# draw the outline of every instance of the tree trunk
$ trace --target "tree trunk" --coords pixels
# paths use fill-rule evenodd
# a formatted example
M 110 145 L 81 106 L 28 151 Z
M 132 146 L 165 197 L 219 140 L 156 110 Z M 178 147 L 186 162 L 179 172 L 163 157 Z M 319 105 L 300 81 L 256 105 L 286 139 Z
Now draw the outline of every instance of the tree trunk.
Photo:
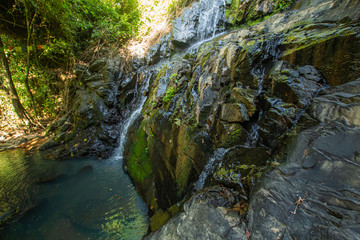
M 27 6 L 25 2 L 24 1 L 26 20 L 27 28 L 27 70 L 25 79 L 24 83 L 32 104 L 32 107 L 36 116 L 37 116 L 37 111 L 36 111 L 34 98 L 29 85 L 29 81 L 30 65 L 30 50 L 28 47 L 29 45 L 30 47 L 31 29 L 31 25 L 29 21 L 29 15 Z M 35 19 L 35 15 L 33 19 L 33 20 Z
M 0 35 L 0 59 L 3 70 L 4 75 L 7 81 L 8 81 L 8 85 L 9 95 L 13 106 L 16 113 L 23 122 L 27 125 L 32 125 L 32 122 L 26 111 L 21 103 L 14 84 L 12 80 L 11 74 L 8 62 L 8 60 L 5 54 L 4 47 L 2 40 Z

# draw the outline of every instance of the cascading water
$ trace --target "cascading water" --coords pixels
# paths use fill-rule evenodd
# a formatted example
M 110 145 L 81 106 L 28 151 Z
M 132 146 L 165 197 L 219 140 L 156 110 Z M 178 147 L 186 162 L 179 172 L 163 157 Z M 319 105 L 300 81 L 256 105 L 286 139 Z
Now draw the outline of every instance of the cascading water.
M 258 131 L 260 128 L 260 127 L 257 122 L 256 122 L 251 125 L 251 128 L 248 134 L 247 135 L 245 146 L 248 147 L 255 147 L 257 142 L 259 138 L 259 134 Z
M 209 1 L 200 1 L 200 9 L 202 9 L 202 12 L 200 13 L 199 20 L 198 32 L 199 34 L 198 38 L 199 40 L 203 40 L 210 37 L 214 37 L 215 36 L 217 31 L 221 31 L 222 30 L 218 28 L 220 20 L 221 21 L 223 21 L 225 12 L 224 7 L 225 9 L 225 2 L 224 2 L 220 0 L 214 0 L 213 2 Z M 225 29 L 224 26 L 224 22 L 222 25 L 223 30 Z
M 194 190 L 199 191 L 197 190 L 201 190 L 204 186 L 206 178 L 213 172 L 217 162 L 221 162 L 225 155 L 230 149 L 219 148 L 215 150 L 212 157 L 210 158 L 208 162 L 204 168 L 203 172 L 200 174 L 199 179 L 195 182 L 194 186 Z
M 278 47 L 282 39 L 275 36 L 268 41 L 262 42 L 259 46 L 255 48 L 253 61 L 253 67 L 254 69 L 252 73 L 255 77 L 256 75 L 258 80 L 257 94 L 260 96 L 263 92 L 263 84 L 265 76 L 273 62 L 279 57 L 281 52 Z M 259 139 L 259 135 L 258 131 L 260 127 L 258 123 L 263 116 L 263 111 L 261 108 L 259 111 L 259 116 L 257 120 L 251 124 L 251 128 L 247 135 L 245 146 L 250 147 L 255 147 Z
M 141 111 L 143 106 L 146 101 L 147 97 L 145 93 L 148 89 L 149 85 L 149 81 L 150 77 L 146 77 L 144 81 L 141 85 L 140 90 L 138 94 L 139 98 L 136 104 L 129 117 L 128 118 L 124 120 L 120 127 L 120 130 L 119 145 L 114 154 L 113 160 L 122 162 L 123 161 L 123 157 L 124 147 L 127 141 L 127 136 L 129 128 L 130 128 L 137 118 L 141 115 Z
M 173 21 L 173 30 L 172 34 L 174 46 L 176 46 L 182 49 L 188 47 L 192 44 L 198 42 L 208 41 L 212 38 L 216 37 L 220 33 L 225 31 L 225 25 L 226 21 L 225 10 L 226 3 L 222 0 L 202 0 L 198 3 L 194 3 L 191 9 L 186 9 L 182 16 Z M 201 44 L 195 44 L 198 46 Z

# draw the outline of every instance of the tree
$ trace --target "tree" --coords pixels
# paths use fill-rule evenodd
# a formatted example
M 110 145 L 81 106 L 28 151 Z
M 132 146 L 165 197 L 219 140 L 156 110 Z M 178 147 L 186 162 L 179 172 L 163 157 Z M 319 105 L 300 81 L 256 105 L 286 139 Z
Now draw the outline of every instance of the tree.
M 8 89 L 6 92 L 10 98 L 15 111 L 19 118 L 27 125 L 32 125 L 32 120 L 30 116 L 27 113 L 20 101 L 17 91 L 13 82 L 12 79 L 10 70 L 8 60 L 5 54 L 4 47 L 1 36 L 0 37 L 0 60 L 2 67 L 4 76 L 6 79 L 8 83 Z

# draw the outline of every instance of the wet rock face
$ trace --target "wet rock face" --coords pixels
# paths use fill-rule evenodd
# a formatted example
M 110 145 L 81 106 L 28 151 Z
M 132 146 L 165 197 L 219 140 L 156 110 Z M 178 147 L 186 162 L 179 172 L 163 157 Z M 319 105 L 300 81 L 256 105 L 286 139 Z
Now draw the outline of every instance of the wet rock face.
M 192 130 L 184 126 L 179 126 L 169 121 L 169 113 L 159 111 L 149 120 L 143 120 L 140 125 L 138 130 L 130 135 L 129 141 L 130 143 L 125 150 L 126 163 L 129 173 L 138 185 L 140 190 L 140 194 L 145 198 L 150 207 L 155 197 L 157 205 L 152 207 L 155 212 L 160 208 L 166 209 L 180 200 L 188 190 L 190 183 L 195 181 L 205 164 L 208 157 L 208 153 L 211 148 L 211 138 L 206 134 L 197 130 Z M 147 165 L 148 160 L 151 168 L 150 173 L 141 177 L 137 177 Z M 134 166 L 133 162 L 137 163 L 137 169 L 130 169 Z M 140 139 L 142 134 L 146 138 Z M 146 154 L 142 154 L 145 150 Z M 145 146 L 140 147 L 141 144 Z
M 212 36 L 215 36 L 217 33 L 225 30 L 225 2 L 220 0 L 212 0 L 208 1 L 202 1 L 194 3 L 190 9 L 186 9 L 182 15 L 173 22 L 172 39 L 172 43 L 175 49 L 183 49 L 188 46 L 195 41 L 203 40 Z
M 229 8 L 227 14 L 227 18 L 229 22 L 233 24 L 242 23 L 251 20 L 255 20 L 261 17 L 271 14 L 275 11 L 279 9 L 279 5 L 275 1 L 269 0 L 264 0 L 244 1 L 236 0 Z M 283 4 L 291 5 L 291 1 L 283 1 Z
M 128 153 L 125 162 L 130 163 L 135 155 L 139 155 L 138 163 L 150 162 L 150 169 L 142 181 L 134 181 L 151 210 L 153 230 L 159 228 L 171 215 L 167 209 L 181 199 L 191 190 L 193 182 L 197 179 L 214 149 L 221 147 L 232 148 L 225 156 L 222 162 L 214 167 L 214 173 L 206 180 L 206 184 L 222 184 L 246 193 L 250 191 L 250 186 L 263 172 L 269 161 L 273 160 L 278 150 L 282 148 L 284 138 L 298 125 L 309 106 L 327 81 L 334 86 L 344 81 L 336 82 L 339 75 L 332 75 L 331 56 L 324 58 L 324 48 L 330 55 L 332 43 L 336 43 L 336 49 L 342 49 L 346 60 L 342 66 L 347 69 L 354 68 L 354 62 L 348 59 L 353 58 L 358 61 L 355 55 L 349 51 L 348 46 L 356 47 L 354 36 L 358 41 L 358 26 L 355 19 L 340 24 L 326 23 L 326 18 L 331 19 L 335 18 L 324 14 L 332 7 L 344 8 L 342 4 L 335 6 L 324 0 L 315 3 L 307 1 L 299 3 L 298 10 L 279 13 L 249 28 L 236 29 L 212 40 L 183 49 L 201 39 L 199 28 L 204 21 L 200 20 L 207 11 L 201 9 L 210 7 L 203 3 L 194 3 L 191 9 L 185 10 L 183 16 L 175 20 L 173 31 L 150 49 L 145 59 L 148 68 L 153 68 L 153 78 L 148 91 L 148 97 L 142 111 L 144 117 L 139 125 L 142 130 L 129 140 Z M 248 12 L 242 19 L 265 15 L 277 10 L 269 1 L 250 1 L 252 5 L 246 7 L 256 12 L 253 16 Z M 146 154 L 133 154 L 140 138 L 145 142 Z M 317 115 L 321 108 L 312 105 L 313 112 L 306 115 L 310 125 L 316 122 L 311 116 Z M 340 78 L 352 80 L 357 72 L 346 71 Z M 221 10 L 223 3 L 215 3 L 212 8 Z M 136 171 L 129 171 L 131 178 L 137 179 Z M 352 18 L 353 14 L 350 10 L 348 17 L 344 11 L 342 16 Z M 211 37 L 214 32 L 212 33 L 204 30 L 204 35 Z M 179 52 L 171 58 L 165 58 L 175 51 Z M 209 24 L 215 24 L 219 30 L 220 21 Z M 312 161 L 308 161 L 306 166 L 311 166 Z M 305 2 L 313 7 L 307 8 Z M 143 173 L 139 166 L 137 172 Z M 172 45 L 171 51 L 166 50 Z
M 191 189 L 192 184 L 201 174 L 202 170 L 216 148 L 231 148 L 220 161 L 215 161 L 209 177 L 204 180 L 205 185 L 222 184 L 237 190 L 242 197 L 252 190 L 253 182 L 262 176 L 273 160 L 284 155 L 285 139 L 292 134 L 315 125 L 320 121 L 327 123 L 327 116 L 335 120 L 343 120 L 353 125 L 358 124 L 357 109 L 358 93 L 340 88 L 333 90 L 325 89 L 326 84 L 339 85 L 358 78 L 357 64 L 359 60 L 357 55 L 359 28 L 353 9 L 345 11 L 346 2 L 335 4 L 331 1 L 323 0 L 315 1 L 301 1 L 296 3 L 296 10 L 280 12 L 253 26 L 234 30 L 209 41 L 183 49 L 202 38 L 199 33 L 202 3 L 195 3 L 191 9 L 185 10 L 184 15 L 174 21 L 174 28 L 170 37 L 166 36 L 148 52 L 148 64 L 155 63 L 160 59 L 164 60 L 155 66 L 154 79 L 148 92 L 148 98 L 143 109 L 144 118 L 140 125 L 146 134 L 152 170 L 146 181 L 136 183 L 143 195 L 149 207 L 153 209 L 152 230 L 157 229 L 172 216 L 168 209 Z M 278 10 L 279 6 L 274 1 L 233 1 L 232 5 L 227 5 L 227 12 L 232 14 L 237 11 L 236 19 L 230 22 L 254 20 Z M 300 168 L 309 171 L 318 165 L 314 158 L 306 158 Z M 162 52 L 170 42 L 177 53 L 170 59 L 162 58 L 170 52 Z M 293 175 L 295 167 L 283 168 L 283 175 Z M 168 226 L 172 229 L 183 224 L 180 220 L 175 220 Z M 342 16 L 327 14 L 338 9 Z M 347 1 L 348 5 L 358 6 L 358 0 L 351 3 Z M 129 141 L 129 147 L 134 146 L 136 141 Z M 155 234 L 163 234 L 164 226 Z M 205 35 L 211 36 L 210 32 L 204 31 Z
M 360 186 L 360 182 L 357 177 L 360 173 L 359 159 L 360 143 L 360 132 L 358 121 L 357 107 L 359 103 L 359 92 L 360 80 L 352 82 L 335 87 L 331 87 L 324 90 L 315 98 L 307 110 L 310 115 L 322 124 L 305 130 L 297 136 L 296 140 L 286 152 L 287 156 L 286 162 L 276 169 L 267 174 L 251 196 L 249 211 L 249 227 L 253 237 L 261 239 L 272 239 L 284 237 L 291 237 L 297 239 L 317 238 L 338 239 L 358 239 L 360 235 L 358 227 L 358 221 L 360 214 L 360 206 L 358 202 Z M 300 197 L 305 200 L 299 202 Z
M 112 69 L 112 64 L 103 59 L 93 61 L 88 67 L 79 65 L 75 70 L 77 75 L 76 92 L 74 96 L 71 96 L 72 108 L 69 113 L 65 115 L 49 127 L 49 132 L 53 132 L 54 136 L 47 142 L 40 147 L 40 150 L 44 150 L 57 147 L 56 151 L 53 153 L 54 157 L 59 158 L 74 156 L 81 156 L 94 155 L 102 158 L 109 157 L 117 143 L 118 134 L 117 125 L 120 121 L 121 113 L 118 105 L 117 94 L 117 85 L 113 80 L 116 69 Z M 131 83 L 123 83 L 122 86 L 129 86 Z M 127 77 L 124 82 L 128 79 Z
M 360 151 L 360 132 L 358 128 L 349 127 L 339 123 L 334 122 L 326 126 L 322 125 L 302 132 L 297 139 L 294 149 L 290 151 L 286 163 L 263 178 L 260 185 L 251 197 L 249 212 L 249 228 L 254 238 L 259 239 L 270 239 L 291 237 L 297 239 L 317 238 L 328 239 L 358 239 L 360 235 L 357 225 L 360 212 L 360 207 L 358 203 L 360 184 L 357 177 L 360 173 L 358 152 Z M 304 202 L 298 205 L 293 203 L 303 197 Z
M 284 53 L 282 58 L 295 65 L 312 65 L 322 71 L 328 83 L 334 86 L 340 85 L 354 80 L 360 76 L 360 70 L 357 64 L 360 58 L 360 44 L 356 35 L 351 29 L 344 26 L 337 28 L 331 24 L 324 29 L 321 24 L 313 24 L 312 29 L 309 29 L 306 36 L 300 36 L 295 33 L 289 36 L 287 41 L 291 40 L 291 44 L 295 44 L 298 46 Z M 332 27 L 336 28 L 335 33 L 331 36 L 326 36 L 325 40 L 318 43 L 317 36 L 321 35 L 323 36 L 329 33 L 326 29 Z M 304 37 L 306 37 L 308 43 L 304 43 Z
M 263 115 L 259 122 L 259 135 L 263 143 L 264 143 L 269 147 L 275 147 L 278 143 L 278 138 L 288 131 L 297 124 L 297 122 L 304 112 L 305 108 L 309 105 L 318 92 L 325 81 L 319 72 L 312 66 L 303 66 L 294 68 L 287 62 L 279 61 L 274 63 L 267 76 L 264 81 L 264 89 L 266 92 L 263 96 L 260 102 L 262 107 Z

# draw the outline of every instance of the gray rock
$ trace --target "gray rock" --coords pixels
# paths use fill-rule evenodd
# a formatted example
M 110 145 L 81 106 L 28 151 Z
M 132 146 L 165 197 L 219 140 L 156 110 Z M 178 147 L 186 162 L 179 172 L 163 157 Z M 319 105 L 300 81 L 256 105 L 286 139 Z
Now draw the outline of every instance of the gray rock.
M 321 95 L 314 99 L 313 103 L 310 106 L 308 111 L 311 116 L 325 123 L 333 120 L 344 121 L 352 125 L 360 126 L 360 78 L 358 80 L 345 84 L 335 87 L 330 88 L 323 91 Z
M 235 122 L 242 122 L 249 121 L 249 118 L 247 109 L 244 104 L 239 103 L 241 104 L 226 103 L 221 105 L 220 119 L 222 120 L 230 123 Z
M 225 188 L 221 188 L 217 189 L 213 188 L 196 195 L 184 205 L 184 212 L 178 215 L 172 219 L 165 225 L 157 231 L 144 238 L 147 239 L 218 239 L 232 239 L 247 240 L 245 233 L 245 225 L 238 214 L 229 210 L 236 201 L 235 193 L 230 190 Z
M 121 90 L 126 90 L 133 89 L 135 87 L 136 83 L 136 75 L 134 73 L 130 73 L 125 76 L 125 77 L 121 82 L 120 86 Z
M 212 91 L 211 87 L 207 87 L 203 92 L 202 96 L 201 96 L 196 109 L 197 122 L 200 126 L 204 126 L 206 124 L 209 117 L 213 109 L 215 100 L 217 99 L 219 95 L 217 91 Z
M 321 125 L 302 132 L 297 139 L 294 149 L 289 151 L 286 163 L 280 170 L 274 170 L 265 176 L 251 197 L 249 212 L 249 228 L 253 239 L 273 239 L 291 237 L 291 239 L 360 239 L 359 223 L 360 213 L 360 204 L 359 200 L 360 182 L 358 177 L 360 173 L 359 157 L 355 154 L 360 151 L 360 128 L 347 127 L 339 123 L 333 122 L 326 126 Z M 298 201 L 300 196 L 305 201 L 297 206 L 293 203 Z
M 157 43 L 153 45 L 148 49 L 145 59 L 146 59 L 146 63 L 149 65 L 157 63 L 160 59 L 160 43 Z
M 171 39 L 171 34 L 169 33 L 160 39 L 160 54 L 161 58 L 165 58 L 170 57 L 171 53 L 171 44 L 170 37 Z

